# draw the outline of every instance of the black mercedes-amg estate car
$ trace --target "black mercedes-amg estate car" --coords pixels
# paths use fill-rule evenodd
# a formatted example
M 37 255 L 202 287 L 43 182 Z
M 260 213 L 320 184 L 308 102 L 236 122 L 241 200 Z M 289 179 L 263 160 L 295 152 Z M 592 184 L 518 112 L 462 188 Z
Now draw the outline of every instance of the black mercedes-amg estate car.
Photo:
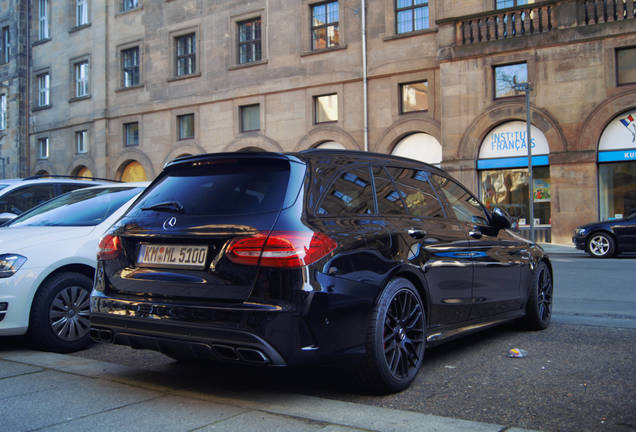
M 328 150 L 312 150 L 295 153 L 232 153 L 192 156 L 170 162 L 123 217 L 102 238 L 98 252 L 98 265 L 91 300 L 91 335 L 95 340 L 160 351 L 179 360 L 192 358 L 278 366 L 331 362 L 352 366 L 366 382 L 381 391 L 397 391 L 408 387 L 419 370 L 427 346 L 508 320 L 521 318 L 530 329 L 543 329 L 550 323 L 553 288 L 551 264 L 541 248 L 510 232 L 510 218 L 499 208 L 489 213 L 471 193 L 442 170 L 410 159 L 368 153 Z

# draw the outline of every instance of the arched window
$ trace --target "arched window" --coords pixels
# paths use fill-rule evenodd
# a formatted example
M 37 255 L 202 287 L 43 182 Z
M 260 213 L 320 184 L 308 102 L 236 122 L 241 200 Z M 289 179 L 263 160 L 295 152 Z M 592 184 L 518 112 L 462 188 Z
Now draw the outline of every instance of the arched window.
M 119 179 L 125 182 L 131 182 L 148 181 L 147 176 L 144 168 L 139 162 L 135 161 L 129 161 L 125 166 L 121 173 L 121 178 Z
M 414 133 L 407 136 L 397 143 L 392 153 L 394 155 L 400 156 L 439 166 L 442 160 L 442 149 L 441 145 L 437 139 L 431 135 L 424 133 Z

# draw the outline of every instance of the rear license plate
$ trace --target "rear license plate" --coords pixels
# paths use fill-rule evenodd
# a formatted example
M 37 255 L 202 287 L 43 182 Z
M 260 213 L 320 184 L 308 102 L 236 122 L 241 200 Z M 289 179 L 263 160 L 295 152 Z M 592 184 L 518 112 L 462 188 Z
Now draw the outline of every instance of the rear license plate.
M 176 245 L 141 244 L 138 257 L 138 265 L 143 266 L 152 266 L 182 268 L 200 269 L 204 268 L 207 256 L 208 246 Z

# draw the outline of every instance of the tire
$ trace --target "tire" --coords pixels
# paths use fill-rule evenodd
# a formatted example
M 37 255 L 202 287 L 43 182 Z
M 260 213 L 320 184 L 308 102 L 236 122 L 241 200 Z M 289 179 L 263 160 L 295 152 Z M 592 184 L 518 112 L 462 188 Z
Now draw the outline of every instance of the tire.
M 426 315 L 420 295 L 414 285 L 406 279 L 396 278 L 389 282 L 380 295 L 371 313 L 368 325 L 366 348 L 367 355 L 358 373 L 359 382 L 370 390 L 382 393 L 396 392 L 408 388 L 416 376 L 422 364 L 425 348 Z
M 586 248 L 589 255 L 600 258 L 605 258 L 612 257 L 615 253 L 615 240 L 610 234 L 602 232 L 594 233 L 588 239 Z
M 64 353 L 80 350 L 87 347 L 91 342 L 89 332 L 90 294 L 93 283 L 91 279 L 85 275 L 78 273 L 66 272 L 52 276 L 41 285 L 34 298 L 31 310 L 28 337 L 35 346 L 43 350 Z
M 553 288 L 553 282 L 552 275 L 548 266 L 545 262 L 540 262 L 537 266 L 533 275 L 532 285 L 529 291 L 529 295 L 526 307 L 526 315 L 524 319 L 525 327 L 530 330 L 542 330 L 547 328 L 550 323 L 552 310 Z

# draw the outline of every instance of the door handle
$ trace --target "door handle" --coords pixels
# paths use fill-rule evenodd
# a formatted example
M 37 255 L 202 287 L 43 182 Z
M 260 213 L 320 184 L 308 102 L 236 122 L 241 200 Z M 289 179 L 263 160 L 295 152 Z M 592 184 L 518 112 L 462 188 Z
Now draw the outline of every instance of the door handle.
M 474 239 L 479 239 L 484 235 L 478 230 L 476 229 L 469 232 L 469 236 Z
M 408 231 L 408 235 L 415 239 L 420 239 L 424 238 L 427 234 L 427 232 L 423 230 L 417 229 L 409 229 Z

